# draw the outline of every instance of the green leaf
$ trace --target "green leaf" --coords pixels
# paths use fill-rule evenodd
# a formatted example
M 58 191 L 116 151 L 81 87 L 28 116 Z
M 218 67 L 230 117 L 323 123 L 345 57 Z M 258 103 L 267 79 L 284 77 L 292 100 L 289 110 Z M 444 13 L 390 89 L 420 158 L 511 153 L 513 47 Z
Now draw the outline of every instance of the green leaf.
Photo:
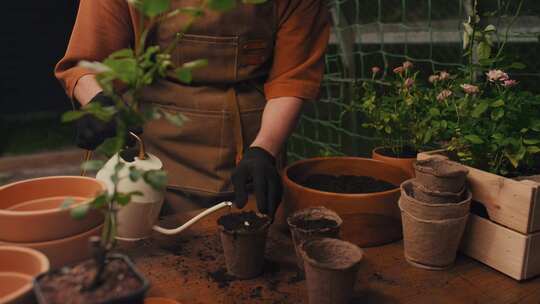
M 208 66 L 208 60 L 204 59 L 196 59 L 198 60 L 191 61 L 183 64 L 182 67 L 186 68 L 191 69 L 191 70 Z
M 151 171 L 146 171 L 143 175 L 145 182 L 155 189 L 159 191 L 161 191 L 165 189 L 167 185 L 167 174 L 165 171 L 161 170 L 149 170 Z
M 91 206 L 96 209 L 103 208 L 101 207 L 105 206 L 108 201 L 108 195 L 107 193 L 103 193 L 95 198 L 90 203 Z
M 143 173 L 143 171 L 136 168 L 137 167 L 132 166 L 130 167 L 129 168 L 129 177 L 132 182 L 136 182 L 137 181 L 142 177 Z
M 479 59 L 486 59 L 490 58 L 491 54 L 491 47 L 487 42 L 481 41 L 477 46 L 477 50 L 476 48 L 477 54 Z
M 144 15 L 148 16 L 149 17 L 154 17 L 165 12 L 169 10 L 170 4 L 170 0 L 139 0 L 141 1 L 140 8 Z
M 489 105 L 489 101 L 485 100 L 483 101 L 475 107 L 471 114 L 472 117 L 477 118 L 479 117 L 488 109 Z
M 61 119 L 63 123 L 70 122 L 71 122 L 79 119 L 85 115 L 87 113 L 80 111 L 68 111 L 63 114 Z
M 187 6 L 189 7 L 186 7 L 180 8 L 180 13 L 194 17 L 200 17 L 204 15 L 204 10 L 199 7 Z
M 142 192 L 138 191 L 133 191 L 135 192 L 125 193 L 116 193 L 115 200 L 117 203 L 123 206 L 124 206 L 130 203 L 132 199 L 133 196 L 142 196 L 143 194 Z
M 527 152 L 530 154 L 535 154 L 540 153 L 540 147 L 536 146 L 531 146 L 527 147 Z
M 466 135 L 464 138 L 468 141 L 473 144 L 483 144 L 484 142 L 484 140 L 477 135 Z
M 137 71 L 137 61 L 133 58 L 129 58 L 117 59 L 109 58 L 104 61 L 105 66 L 106 65 L 114 72 L 116 77 L 122 81 L 128 84 L 134 83 L 136 79 Z
M 491 104 L 491 107 L 500 107 L 505 105 L 505 104 L 504 100 L 500 99 L 496 101 Z
M 110 56 L 109 54 L 109 58 L 115 59 L 128 58 L 133 58 L 134 56 L 134 52 L 132 49 L 126 48 L 128 49 L 123 49 L 113 52 Z
M 513 63 L 509 66 L 510 68 L 515 69 L 521 70 L 526 68 L 526 65 L 523 63 L 519 62 L 515 62 Z
M 430 115 L 433 116 L 439 116 L 440 114 L 440 113 L 439 109 L 435 108 L 430 108 L 429 111 Z
M 531 122 L 531 126 L 530 126 L 532 130 L 539 132 L 540 132 L 540 120 L 536 119 L 533 119 Z
M 540 139 L 523 139 L 523 143 L 529 145 L 535 145 L 540 143 Z
M 111 157 L 122 150 L 124 142 L 124 139 L 120 137 L 113 137 L 105 140 L 96 150 L 99 153 L 106 155 L 107 157 Z
M 77 202 L 72 198 L 71 197 L 67 197 L 63 202 L 60 207 L 62 209 L 66 209 L 70 207 Z
M 76 219 L 83 219 L 87 214 L 90 209 L 90 205 L 88 204 L 81 204 L 79 205 L 78 205 L 72 209 L 71 210 L 71 216 Z
M 484 32 L 488 33 L 491 32 L 495 32 L 497 31 L 496 27 L 492 24 L 490 24 L 486 26 L 484 30 Z
M 104 161 L 100 160 L 89 160 L 91 161 L 86 161 L 82 163 L 81 168 L 82 170 L 87 171 L 96 171 L 100 170 L 103 166 L 104 165 Z
M 187 117 L 180 113 L 177 113 L 173 114 L 166 111 L 162 111 L 163 114 L 166 120 L 170 123 L 177 127 L 182 127 L 184 124 L 188 119 Z
M 234 0 L 207 0 L 207 4 L 209 9 L 219 11 L 225 11 L 233 9 L 236 5 L 236 1 Z
M 180 67 L 175 70 L 176 75 L 179 81 L 180 81 L 186 84 L 190 84 L 191 83 L 193 78 L 191 69 L 183 67 Z
M 491 112 L 491 118 L 496 121 L 500 119 L 504 116 L 505 112 L 503 108 L 497 108 Z

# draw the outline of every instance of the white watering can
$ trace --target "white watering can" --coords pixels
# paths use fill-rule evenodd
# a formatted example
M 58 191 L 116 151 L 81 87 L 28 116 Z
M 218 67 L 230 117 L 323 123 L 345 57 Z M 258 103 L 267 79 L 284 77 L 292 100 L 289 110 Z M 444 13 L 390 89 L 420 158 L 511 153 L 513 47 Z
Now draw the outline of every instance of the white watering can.
M 133 157 L 122 153 L 114 155 L 97 174 L 96 178 L 106 183 L 110 194 L 114 191 L 114 185 L 110 178 L 114 173 L 114 168 L 119 161 L 126 164 L 119 172 L 118 192 L 127 193 L 135 191 L 139 191 L 143 195 L 132 196 L 130 203 L 120 208 L 117 214 L 118 225 L 117 234 L 117 239 L 128 241 L 136 241 L 150 237 L 152 231 L 156 231 L 162 234 L 169 235 L 174 235 L 182 232 L 203 218 L 223 208 L 232 206 L 232 202 L 223 202 L 206 210 L 179 227 L 172 229 L 166 229 L 155 225 L 158 220 L 159 214 L 163 204 L 164 198 L 164 191 L 157 191 L 149 185 L 141 178 L 134 183 L 129 177 L 129 167 L 135 167 L 140 170 L 159 170 L 163 168 L 162 162 L 155 156 L 146 152 L 144 144 L 140 137 L 133 133 L 129 133 L 136 139 L 139 144 L 139 148 L 138 155 Z

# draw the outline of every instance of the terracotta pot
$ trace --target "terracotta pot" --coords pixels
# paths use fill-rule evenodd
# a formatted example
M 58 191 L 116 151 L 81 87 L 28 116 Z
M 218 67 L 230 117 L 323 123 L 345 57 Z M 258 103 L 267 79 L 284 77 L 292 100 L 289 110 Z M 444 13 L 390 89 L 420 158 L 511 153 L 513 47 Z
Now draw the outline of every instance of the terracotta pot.
M 287 218 L 287 222 L 290 229 L 297 258 L 297 265 L 302 271 L 304 262 L 301 255 L 299 246 L 305 241 L 315 238 L 327 237 L 330 238 L 339 238 L 340 227 L 344 221 L 335 212 L 324 207 L 314 207 L 298 211 Z M 335 222 L 335 225 L 330 227 L 318 227 L 308 228 L 299 226 L 300 223 L 304 221 L 318 221 L 321 220 L 326 220 Z
M 145 296 L 150 286 L 148 281 L 136 268 L 132 261 L 127 256 L 119 254 L 112 254 L 107 257 L 108 260 L 119 260 L 126 264 L 130 269 L 130 270 L 141 283 L 141 287 L 135 290 L 131 290 L 129 294 L 108 300 L 100 303 L 107 304 L 143 304 Z M 56 269 L 40 275 L 34 280 L 33 288 L 39 304 L 57 304 L 54 302 L 49 301 L 43 291 L 42 285 L 43 279 L 46 275 L 61 273 L 63 269 Z
M 49 262 L 46 256 L 38 251 L 28 248 L 13 246 L 0 246 L 0 303 L 13 304 L 33 303 L 35 300 L 32 291 L 32 281 L 36 276 L 49 270 Z
M 354 244 L 336 239 L 328 238 L 320 238 L 306 241 L 301 246 L 301 253 L 304 259 L 309 304 L 344 304 L 349 303 L 353 293 L 360 262 L 363 257 L 363 251 Z
M 402 236 L 400 212 L 397 203 L 400 194 L 398 186 L 411 176 L 401 169 L 381 161 L 371 159 L 350 157 L 329 157 L 303 160 L 292 164 L 284 170 L 284 202 L 282 206 L 282 211 L 285 217 L 301 209 L 317 206 L 323 206 L 335 211 L 342 219 L 341 235 L 343 239 L 354 243 L 362 247 L 376 246 L 400 240 Z M 366 194 L 344 194 L 320 191 L 301 186 L 300 182 L 312 174 L 345 175 L 369 176 L 395 184 L 397 189 L 382 192 Z
M 421 183 L 419 179 L 416 178 L 411 181 L 412 187 L 412 191 L 411 195 L 416 199 L 420 201 L 425 203 L 436 204 L 452 204 L 457 203 L 462 201 L 465 193 L 465 187 L 461 189 L 461 191 L 456 193 L 442 192 L 434 190 L 430 190 L 425 186 Z
M 264 215 L 258 215 L 267 222 L 259 229 L 250 231 L 243 230 L 231 231 L 219 224 L 221 242 L 222 244 L 228 273 L 239 279 L 249 279 L 254 278 L 262 274 L 264 266 L 264 260 L 267 234 L 270 223 L 270 219 Z M 239 213 L 232 213 L 220 217 L 220 219 L 229 216 L 234 215 Z
M 412 190 L 412 181 L 407 181 L 401 185 L 402 194 L 399 205 L 402 213 L 403 228 L 404 234 L 404 246 L 405 256 L 408 262 L 417 267 L 433 270 L 441 270 L 450 267 L 453 263 L 467 222 L 472 198 L 472 194 L 468 191 L 464 200 L 456 204 L 434 204 L 424 203 L 411 196 Z
M 73 198 L 80 203 L 88 202 L 97 195 L 105 191 L 105 184 L 93 178 L 70 176 L 57 176 L 32 179 L 13 183 L 0 187 L 0 241 L 21 243 L 42 242 L 55 240 L 79 234 L 94 228 L 103 222 L 103 218 L 100 212 L 94 210 L 90 211 L 84 219 L 78 220 L 72 218 L 69 209 L 62 209 L 61 205 L 67 197 Z
M 416 157 L 412 157 L 408 158 L 408 157 L 403 158 L 387 156 L 381 153 L 381 150 L 385 149 L 385 147 L 378 147 L 372 150 L 372 158 L 378 160 L 382 161 L 405 170 L 410 176 L 414 176 L 415 172 L 413 165 L 416 160 Z
M 52 269 L 60 268 L 60 267 L 78 262 L 90 258 L 90 250 L 88 250 L 88 239 L 92 236 L 100 235 L 103 225 L 100 225 L 82 233 L 65 238 L 46 242 L 22 243 L 16 243 L 0 242 L 0 245 L 5 245 L 20 246 L 35 249 L 45 254 L 48 258 Z
M 445 157 L 434 157 L 427 159 L 418 161 L 414 163 L 415 172 L 419 183 L 423 184 L 427 188 L 434 191 L 450 193 L 457 193 L 463 190 L 465 186 L 467 175 L 469 171 L 466 167 L 456 162 L 450 161 Z

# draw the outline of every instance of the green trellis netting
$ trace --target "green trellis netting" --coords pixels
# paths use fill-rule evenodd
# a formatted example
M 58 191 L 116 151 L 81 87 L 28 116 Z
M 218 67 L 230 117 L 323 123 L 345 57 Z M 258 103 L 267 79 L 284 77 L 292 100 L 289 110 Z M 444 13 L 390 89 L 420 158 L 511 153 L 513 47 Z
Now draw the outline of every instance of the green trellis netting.
M 462 24 L 472 11 L 473 0 L 334 0 L 330 2 L 333 24 L 331 43 L 325 60 L 326 68 L 320 101 L 307 103 L 299 125 L 288 144 L 288 155 L 290 160 L 325 155 L 368 155 L 372 148 L 377 145 L 377 139 L 360 127 L 362 118 L 358 116 L 352 117 L 342 114 L 347 104 L 354 102 L 353 84 L 362 81 L 370 81 L 372 66 L 379 66 L 387 73 L 406 60 L 413 61 L 424 77 L 439 70 L 454 70 L 462 65 Z M 538 84 L 540 77 L 540 1 L 500 0 L 478 0 L 478 11 L 483 24 L 496 24 L 500 40 L 508 33 L 508 43 L 505 52 L 515 60 L 527 64 L 527 69 L 511 74 L 521 82 L 521 88 L 540 93 Z

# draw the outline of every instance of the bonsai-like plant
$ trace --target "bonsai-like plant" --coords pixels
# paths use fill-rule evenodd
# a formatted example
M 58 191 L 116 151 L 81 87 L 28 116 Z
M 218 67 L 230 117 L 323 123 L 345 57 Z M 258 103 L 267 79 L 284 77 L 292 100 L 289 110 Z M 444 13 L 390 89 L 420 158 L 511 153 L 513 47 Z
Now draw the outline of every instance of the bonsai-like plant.
M 141 25 L 134 48 L 121 49 L 111 54 L 101 62 L 81 61 L 80 65 L 96 71 L 96 79 L 106 95 L 116 101 L 114 106 L 104 107 L 97 103 L 90 103 L 80 109 L 65 113 L 62 118 L 64 122 L 70 122 L 87 115 L 92 115 L 105 122 L 115 120 L 117 129 L 115 136 L 106 140 L 95 151 L 107 157 L 120 157 L 119 153 L 124 149 L 130 128 L 134 126 L 142 126 L 145 122 L 163 117 L 176 126 L 181 126 L 185 121 L 184 116 L 172 114 L 160 108 L 141 103 L 140 95 L 142 90 L 173 71 L 180 82 L 191 83 L 193 70 L 207 65 L 207 60 L 201 59 L 175 66 L 171 60 L 171 53 L 175 48 L 182 36 L 196 19 L 203 18 L 207 9 L 218 11 L 226 11 L 234 8 L 237 2 L 233 0 L 204 0 L 199 5 L 170 10 L 170 0 L 126 0 L 139 11 Z M 99 286 L 108 252 L 114 248 L 117 223 L 116 215 L 119 208 L 128 204 L 133 196 L 143 194 L 137 191 L 126 193 L 119 192 L 118 186 L 121 178 L 118 173 L 127 165 L 118 159 L 110 178 L 114 186 L 112 192 L 99 194 L 88 204 L 76 205 L 71 208 L 72 216 L 76 218 L 84 217 L 89 209 L 96 209 L 104 213 L 105 221 L 100 241 L 93 240 L 97 272 L 90 289 Z M 185 15 L 189 20 L 171 44 L 164 49 L 157 45 L 147 46 L 147 40 L 150 32 L 157 23 L 180 14 Z M 134 182 L 142 179 L 156 190 L 164 191 L 167 181 L 167 173 L 163 170 L 142 171 L 130 165 L 128 178 Z M 82 164 L 83 170 L 99 170 L 105 163 L 100 160 L 90 160 Z M 267 0 L 242 0 L 242 2 L 256 4 L 265 2 Z M 68 199 L 63 206 L 69 206 L 73 201 Z M 121 90 L 115 85 L 119 83 L 123 86 Z

